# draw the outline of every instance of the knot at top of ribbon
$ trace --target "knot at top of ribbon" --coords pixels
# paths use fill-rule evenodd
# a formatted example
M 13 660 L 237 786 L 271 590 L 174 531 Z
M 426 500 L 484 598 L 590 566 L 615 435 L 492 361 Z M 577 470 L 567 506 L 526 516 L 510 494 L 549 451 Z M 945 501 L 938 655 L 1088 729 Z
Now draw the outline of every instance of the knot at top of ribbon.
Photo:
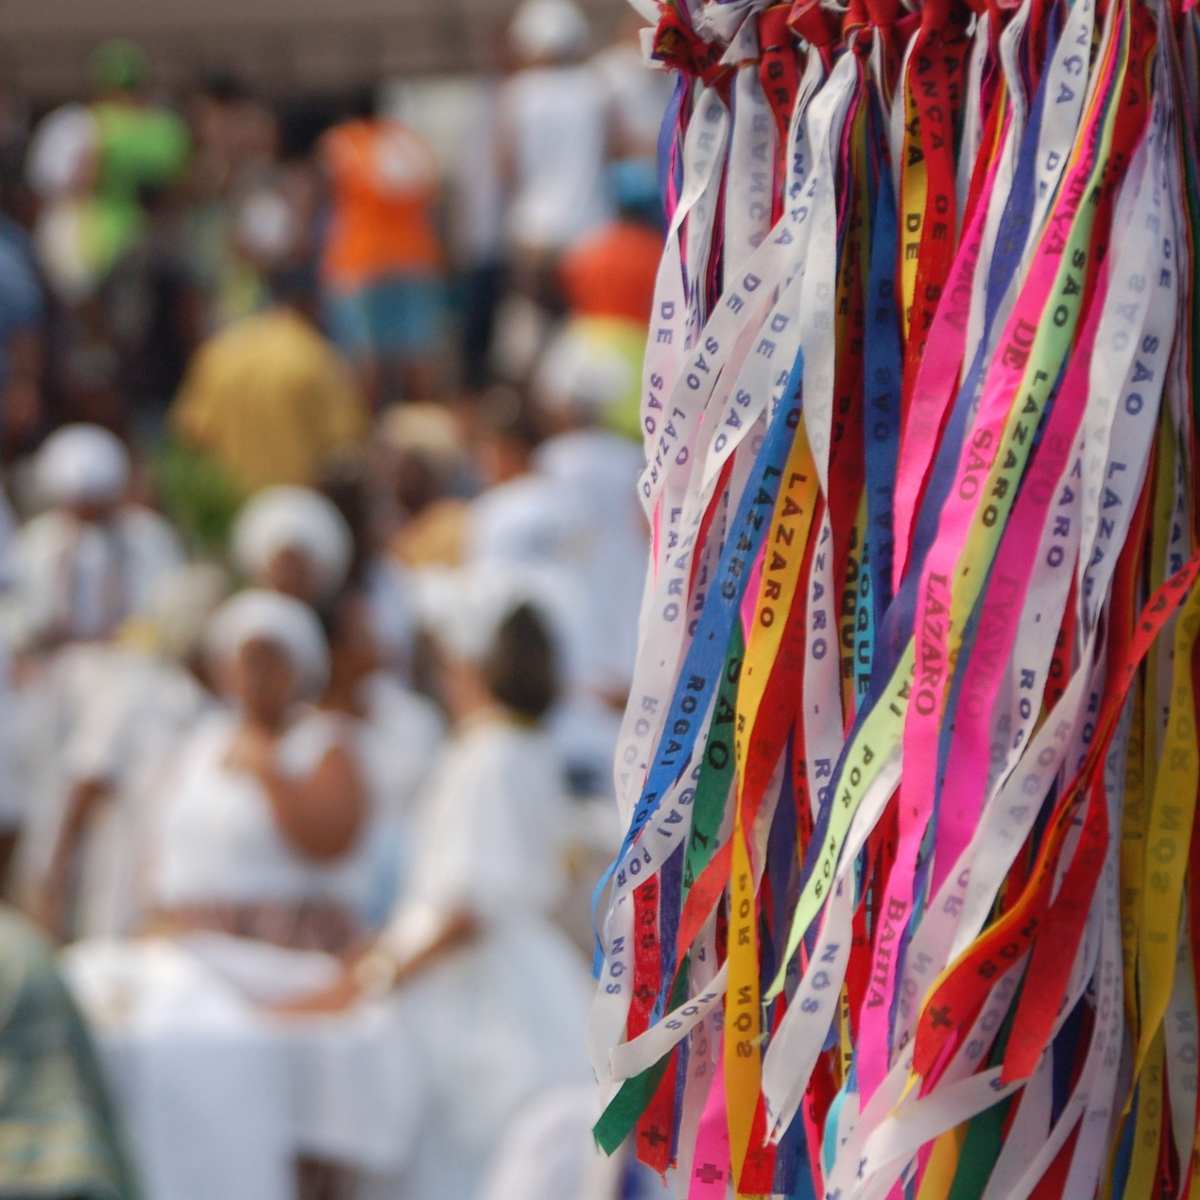
M 730 73 L 731 68 L 721 62 L 723 50 L 718 44 L 705 41 L 694 30 L 675 5 L 666 3 L 661 10 L 660 19 L 653 38 L 652 59 L 692 77 L 697 78 L 710 85 L 716 84 Z

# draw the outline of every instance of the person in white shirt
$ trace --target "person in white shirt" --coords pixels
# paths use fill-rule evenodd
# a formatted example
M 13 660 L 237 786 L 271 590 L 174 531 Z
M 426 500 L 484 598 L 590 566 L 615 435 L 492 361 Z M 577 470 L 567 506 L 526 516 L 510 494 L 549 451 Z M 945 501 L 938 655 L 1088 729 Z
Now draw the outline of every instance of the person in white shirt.
M 13 585 L 6 609 L 10 638 L 20 650 L 46 650 L 70 642 L 109 638 L 130 614 L 143 608 L 156 582 L 183 562 L 182 548 L 168 522 L 145 507 L 127 502 L 130 473 L 129 456 L 117 437 L 101 427 L 81 424 L 65 426 L 50 436 L 37 454 L 36 471 L 38 491 L 51 506 L 19 529 L 13 547 Z
M 522 1103 L 549 1086 L 588 1079 L 583 1037 L 589 990 L 585 964 L 552 919 L 566 883 L 563 850 L 566 810 L 560 763 L 540 723 L 553 702 L 556 685 L 553 644 L 536 600 L 517 580 L 466 574 L 438 629 L 441 687 L 453 719 L 454 735 L 422 806 L 415 868 L 385 933 L 331 988 L 288 1008 L 297 1015 L 339 1010 L 367 996 L 394 994 L 397 1015 L 427 1054 L 425 1120 L 399 1194 L 475 1199 L 505 1123 Z
M 573 482 L 535 469 L 543 423 L 533 403 L 517 389 L 498 387 L 486 393 L 480 410 L 485 429 L 477 451 L 486 488 L 469 506 L 464 557 L 467 567 L 519 573 L 527 580 L 536 579 L 536 588 L 559 644 L 563 688 L 547 724 L 567 767 L 573 791 L 588 794 L 604 789 L 610 774 L 620 717 L 606 698 L 610 677 L 608 641 L 601 631 L 608 618 L 597 624 L 594 609 L 617 581 L 603 579 L 598 596 L 589 592 L 598 582 L 588 560 L 601 510 L 590 507 L 592 497 L 573 486 Z
M 91 643 L 61 651 L 54 669 L 79 709 L 59 747 L 57 792 L 32 815 L 21 859 L 34 891 L 35 909 L 48 932 L 63 940 L 79 936 L 115 937 L 132 933 L 140 926 L 150 839 L 155 823 L 163 775 L 180 743 L 215 702 L 207 684 L 202 644 L 210 617 L 229 592 L 228 576 L 216 565 L 198 564 L 181 568 L 157 583 L 146 611 L 131 621 L 113 643 Z
M 611 150 L 612 123 L 605 85 L 595 68 L 584 60 L 591 35 L 585 15 L 571 0 L 524 0 L 509 29 L 510 45 L 521 67 L 500 87 L 499 104 L 502 174 L 508 179 L 509 199 L 506 232 L 520 275 L 522 264 L 549 265 L 560 252 L 608 221 L 613 210 L 605 173 Z
M 642 447 L 609 429 L 607 418 L 628 387 L 629 364 L 615 351 L 577 324 L 570 324 L 557 336 L 545 353 L 533 384 L 537 402 L 546 419 L 549 435 L 534 453 L 535 471 L 570 493 L 580 529 L 573 541 L 593 607 L 592 628 L 600 647 L 594 657 L 603 666 L 593 686 L 618 710 L 623 709 L 636 657 L 638 620 L 648 555 L 648 526 L 636 493 L 643 462 Z
M 310 707 L 325 686 L 329 669 L 328 645 L 314 612 L 302 603 L 276 592 L 250 589 L 227 601 L 213 619 L 209 638 L 217 679 L 234 705 L 201 724 L 183 746 L 165 784 L 150 886 L 156 927 L 165 932 L 207 930 L 254 938 L 292 948 L 344 952 L 359 935 L 361 912 L 370 882 L 367 846 L 368 801 L 356 758 L 339 721 Z

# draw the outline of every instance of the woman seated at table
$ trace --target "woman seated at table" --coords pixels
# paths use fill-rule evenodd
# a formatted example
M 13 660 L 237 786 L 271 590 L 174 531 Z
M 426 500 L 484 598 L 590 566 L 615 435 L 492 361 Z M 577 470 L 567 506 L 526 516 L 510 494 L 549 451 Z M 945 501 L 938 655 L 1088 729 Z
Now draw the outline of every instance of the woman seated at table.
M 552 919 L 565 885 L 564 839 L 567 810 L 562 768 L 540 723 L 552 705 L 557 687 L 555 653 L 548 627 L 516 578 L 476 570 L 453 577 L 436 631 L 441 694 L 453 722 L 453 735 L 420 811 L 414 869 L 404 896 L 382 938 L 328 991 L 286 1008 L 296 1014 L 335 1011 L 366 997 L 396 990 L 397 1014 L 428 1056 L 425 1119 L 402 1195 L 474 1198 L 505 1123 L 518 1105 L 552 1084 L 588 1080 L 583 1044 L 589 990 L 585 964 Z
M 327 644 L 315 613 L 301 602 L 276 592 L 250 590 L 225 603 L 213 620 L 210 643 L 218 683 L 231 701 L 230 709 L 204 722 L 184 745 L 166 786 L 151 885 L 155 928 L 162 931 L 210 930 L 265 940 L 291 948 L 344 952 L 354 941 L 372 877 L 364 852 L 368 807 L 354 754 L 338 719 L 309 707 L 325 685 L 329 669 Z

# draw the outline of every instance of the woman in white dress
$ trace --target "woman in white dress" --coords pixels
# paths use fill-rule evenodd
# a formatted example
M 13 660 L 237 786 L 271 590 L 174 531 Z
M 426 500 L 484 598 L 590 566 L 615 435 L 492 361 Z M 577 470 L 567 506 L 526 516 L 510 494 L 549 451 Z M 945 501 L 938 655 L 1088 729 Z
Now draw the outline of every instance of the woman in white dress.
M 355 756 L 339 721 L 308 706 L 325 686 L 329 668 L 327 644 L 315 613 L 300 602 L 276 592 L 251 590 L 234 597 L 217 612 L 210 633 L 219 680 L 233 700 L 233 708 L 202 723 L 184 746 L 166 787 L 151 883 L 156 925 L 161 931 L 211 930 L 275 943 L 291 948 L 344 952 L 357 938 L 370 875 L 365 853 L 368 804 Z
M 588 1080 L 583 1034 L 589 991 L 585 964 L 551 919 L 566 882 L 562 850 L 566 805 L 560 765 L 540 722 L 555 698 L 554 651 L 545 622 L 510 580 L 468 575 L 437 631 L 442 692 L 454 724 L 454 735 L 421 809 L 416 863 L 403 899 L 377 944 L 349 968 L 337 986 L 293 1008 L 306 1013 L 336 1009 L 395 989 L 396 1013 L 426 1053 L 429 1087 L 423 1128 L 400 1194 L 475 1200 L 503 1127 L 517 1107 L 549 1085 Z

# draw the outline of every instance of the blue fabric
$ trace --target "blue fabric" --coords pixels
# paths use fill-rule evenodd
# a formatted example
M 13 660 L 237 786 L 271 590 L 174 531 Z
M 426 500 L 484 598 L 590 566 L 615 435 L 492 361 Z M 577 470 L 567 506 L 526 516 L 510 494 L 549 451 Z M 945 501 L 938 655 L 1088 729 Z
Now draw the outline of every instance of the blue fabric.
M 384 278 L 349 292 L 330 292 L 326 298 L 326 314 L 332 337 L 350 357 L 362 358 L 377 354 L 412 354 L 430 350 L 442 336 L 445 316 L 445 288 L 437 278 L 418 275 L 399 275 Z
M 0 385 L 4 384 L 8 371 L 7 345 L 12 335 L 35 328 L 41 322 L 44 312 L 44 301 L 41 287 L 24 245 L 4 227 L 0 225 Z

